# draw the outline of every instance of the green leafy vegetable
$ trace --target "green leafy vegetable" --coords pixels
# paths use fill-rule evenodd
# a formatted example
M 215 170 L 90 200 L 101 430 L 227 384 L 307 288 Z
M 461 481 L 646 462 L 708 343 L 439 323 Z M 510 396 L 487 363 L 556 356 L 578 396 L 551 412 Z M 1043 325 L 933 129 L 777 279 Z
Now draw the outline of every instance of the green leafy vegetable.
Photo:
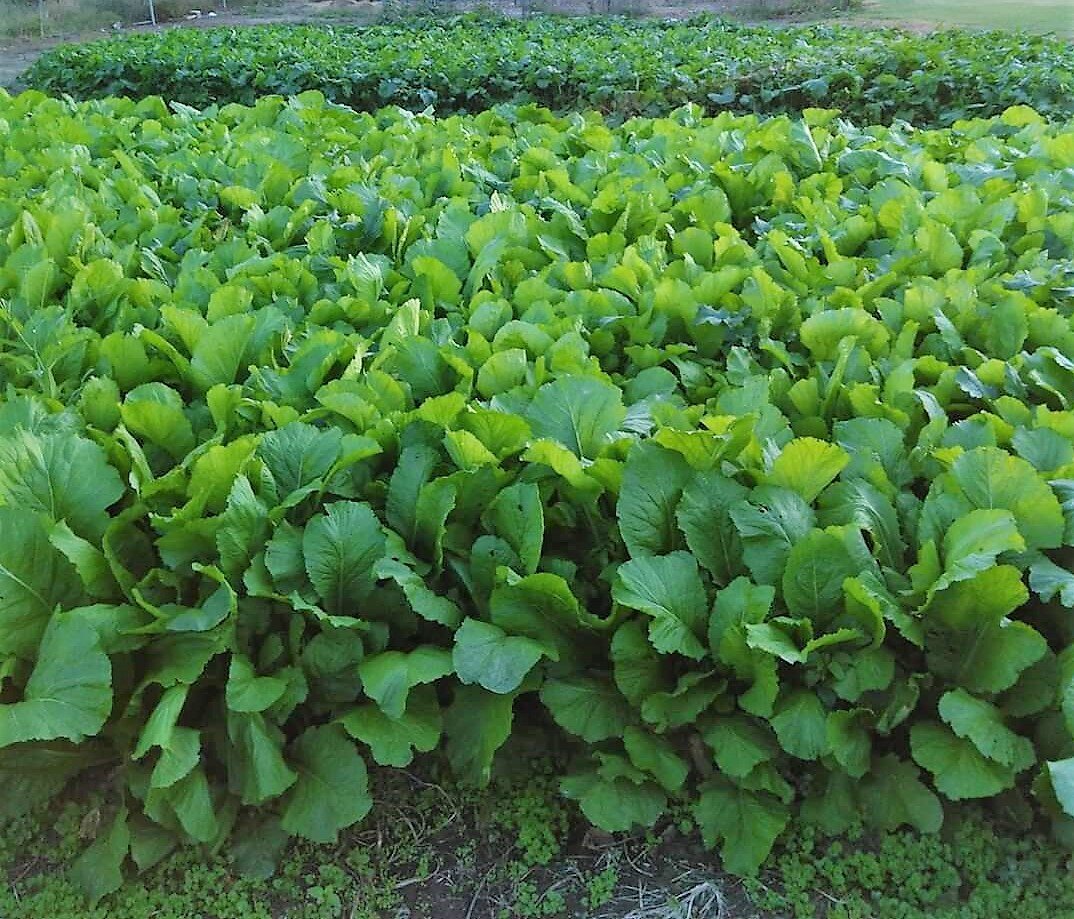
M 239 862 L 260 873 L 285 835 L 332 843 L 371 810 L 365 762 L 400 768 L 441 752 L 460 779 L 481 786 L 532 744 L 564 750 L 572 763 L 560 786 L 587 819 L 612 832 L 652 826 L 685 806 L 730 871 L 757 871 L 789 820 L 939 830 L 946 800 L 995 797 L 1063 819 L 1071 811 L 1074 495 L 1074 217 L 1071 210 L 1072 129 L 1021 106 L 947 130 L 866 127 L 812 106 L 795 118 L 663 109 L 646 76 L 633 79 L 634 105 L 662 108 L 661 118 L 614 121 L 517 105 L 445 120 L 392 108 L 365 115 L 311 92 L 200 111 L 151 99 L 91 102 L 0 94 L 5 153 L 0 215 L 0 816 L 44 801 L 85 768 L 116 765 L 105 825 L 74 870 L 92 899 L 106 895 L 128 864 L 151 866 L 174 844 L 216 845 L 261 826 L 266 845 L 237 842 Z M 608 34 L 646 49 L 657 34 L 719 58 L 737 27 L 608 21 Z M 612 50 L 585 22 L 557 21 L 547 47 L 583 40 Z M 612 100 L 618 78 L 547 91 Z M 472 26 L 512 50 L 531 25 Z M 775 106 L 802 104 L 778 73 L 767 87 Z M 890 87 L 862 108 L 915 110 Z M 517 92 L 518 66 L 474 106 Z M 470 104 L 429 83 L 443 110 Z M 266 68 L 265 87 L 295 78 Z

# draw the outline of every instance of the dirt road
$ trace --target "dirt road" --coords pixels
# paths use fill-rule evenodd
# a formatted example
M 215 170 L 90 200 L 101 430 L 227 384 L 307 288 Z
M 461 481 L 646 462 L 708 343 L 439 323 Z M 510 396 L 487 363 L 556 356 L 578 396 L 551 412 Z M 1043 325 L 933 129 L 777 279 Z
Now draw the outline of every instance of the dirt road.
M 16 82 L 18 76 L 37 59 L 42 52 L 43 48 L 11 48 L 0 45 L 0 87 L 18 89 Z

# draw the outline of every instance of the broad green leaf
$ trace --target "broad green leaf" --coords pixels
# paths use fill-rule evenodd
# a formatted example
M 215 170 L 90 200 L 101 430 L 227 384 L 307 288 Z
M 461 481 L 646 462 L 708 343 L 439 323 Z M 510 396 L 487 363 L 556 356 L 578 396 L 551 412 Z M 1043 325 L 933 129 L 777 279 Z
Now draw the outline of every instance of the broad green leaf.
M 494 534 L 504 539 L 515 551 L 523 565 L 525 574 L 535 574 L 540 561 L 545 531 L 544 509 L 538 487 L 531 483 L 517 483 L 502 490 L 482 516 L 483 523 Z
M 531 428 L 525 419 L 519 416 L 498 411 L 493 411 L 471 405 L 469 410 L 458 419 L 458 423 L 490 451 L 500 460 L 511 454 L 519 452 L 525 447 L 531 436 Z
M 137 745 L 131 755 L 133 759 L 141 759 L 154 746 L 163 748 L 167 745 L 175 729 L 189 693 L 189 686 L 179 684 L 166 688 L 141 732 Z
M 0 657 L 11 653 L 27 660 L 32 659 L 54 609 L 76 607 L 83 599 L 83 591 L 74 567 L 49 542 L 43 523 L 37 514 L 29 510 L 12 507 L 0 507 Z
M 282 827 L 278 816 L 270 815 L 262 819 L 258 819 L 242 824 L 236 834 L 237 837 L 231 846 L 229 854 L 233 859 L 238 873 L 245 878 L 255 880 L 266 881 L 276 874 L 282 857 L 291 838 Z
M 369 794 L 366 766 L 353 743 L 338 726 L 326 725 L 308 728 L 289 748 L 289 757 L 297 772 L 297 780 L 288 795 L 281 822 L 284 830 L 317 843 L 336 843 L 340 831 L 362 820 L 372 808 L 372 799 Z
M 919 227 L 914 236 L 914 241 L 918 251 L 928 255 L 934 274 L 940 275 L 947 271 L 961 267 L 965 256 L 957 238 L 951 230 L 937 221 L 928 220 Z
M 485 466 L 495 466 L 498 462 L 497 457 L 486 447 L 480 441 L 476 436 L 465 430 L 456 430 L 445 433 L 444 446 L 455 465 L 461 470 L 472 470 Z
M 976 507 L 984 509 L 1006 509 L 1012 513 L 1028 548 L 1056 548 L 1062 543 L 1065 526 L 1062 510 L 1058 500 L 1048 485 L 1028 462 L 993 447 L 979 447 L 959 457 L 952 466 L 951 475 L 967 499 Z
M 520 635 L 530 638 L 544 646 L 552 659 L 567 660 L 576 656 L 579 650 L 578 631 L 584 624 L 591 624 L 592 617 L 581 608 L 567 581 L 555 574 L 541 572 L 527 577 L 509 581 L 495 588 L 490 599 L 490 617 L 493 623 L 512 635 Z
M 113 701 L 111 663 L 101 648 L 97 634 L 78 618 L 70 615 L 56 614 L 50 622 L 39 647 L 37 661 L 26 684 L 21 701 L 0 705 L 0 748 L 27 741 L 67 739 L 77 743 L 98 733 L 111 713 Z
M 986 701 L 978 699 L 961 689 L 950 690 L 942 696 L 939 703 L 939 715 L 959 737 L 969 739 L 983 756 L 1020 771 L 1028 767 L 1036 760 L 1030 740 L 1013 733 L 1004 723 L 1003 714 L 997 707 Z
M 235 480 L 227 499 L 226 511 L 222 516 L 215 538 L 221 570 L 231 578 L 241 577 L 249 567 L 257 553 L 262 550 L 270 535 L 270 525 L 268 508 L 255 494 L 249 479 L 244 475 L 238 475 Z
M 748 647 L 770 654 L 790 664 L 802 663 L 809 657 L 805 649 L 812 634 L 811 624 L 809 619 L 791 620 L 781 616 L 763 623 L 745 623 L 744 628 Z
M 235 593 L 227 582 L 223 581 L 218 588 L 196 607 L 191 608 L 177 607 L 173 610 L 174 614 L 167 620 L 166 627 L 171 632 L 199 632 L 212 630 L 237 611 L 237 598 Z
M 1020 674 L 1043 657 L 1047 650 L 1047 642 L 1040 633 L 1027 624 L 1019 621 L 1005 621 L 975 633 L 972 645 L 966 647 L 957 671 L 960 682 L 969 691 L 993 693 L 1005 691 L 1015 684 Z M 940 655 L 930 655 L 930 660 L 939 661 Z
M 57 795 L 73 777 L 87 768 L 107 762 L 111 758 L 108 750 L 91 743 L 74 744 L 64 743 L 35 743 L 31 745 L 18 745 L 0 750 L 0 820 L 10 820 L 22 816 Z
M 329 504 L 325 513 L 317 515 L 307 525 L 302 538 L 302 550 L 306 573 L 321 599 L 323 607 L 330 615 L 354 615 L 357 606 L 372 593 L 375 582 L 374 568 L 385 552 L 385 539 L 380 523 L 367 504 L 347 501 Z
M 165 688 L 179 684 L 194 684 L 199 680 L 210 660 L 224 651 L 224 636 L 219 632 L 205 633 L 186 633 L 165 635 L 154 641 L 149 658 L 149 671 L 143 682 L 147 684 L 157 684 Z
M 196 441 L 192 425 L 183 411 L 184 407 L 181 395 L 169 386 L 157 381 L 140 385 L 129 392 L 120 408 L 123 423 L 133 433 L 147 438 L 150 442 L 167 452 L 174 461 L 179 461 L 194 449 Z
M 748 713 L 767 718 L 771 716 L 779 689 L 778 660 L 764 651 L 750 648 L 748 642 L 747 621 L 722 621 L 725 615 L 736 616 L 736 606 L 742 610 L 741 615 L 762 618 L 767 612 L 767 606 L 772 600 L 764 598 L 761 592 L 772 588 L 754 588 L 752 601 L 740 607 L 741 595 L 727 602 L 722 594 L 735 591 L 737 584 L 748 581 L 741 577 L 717 596 L 716 606 L 710 625 L 710 640 L 716 659 L 731 667 L 737 679 L 750 684 L 750 688 L 737 698 L 739 706 Z
M 1019 572 L 1011 566 L 1000 565 L 985 570 L 972 579 L 958 582 L 936 595 L 930 603 L 927 620 L 926 650 L 930 669 L 960 685 L 971 693 L 1001 693 L 1015 684 L 1022 672 L 1042 658 L 1049 648 L 1042 635 L 1025 622 L 1005 618 L 1029 598 Z
M 119 587 L 103 552 L 91 543 L 75 533 L 63 520 L 48 527 L 48 540 L 75 568 L 88 595 L 100 600 L 114 600 L 120 593 Z
M 934 596 L 925 612 L 926 618 L 947 629 L 954 631 L 969 631 L 1002 622 L 1004 618 L 1016 610 L 1028 600 L 1029 594 L 1023 583 L 1021 572 L 1012 565 L 1001 564 L 985 569 L 970 580 L 957 582 Z
M 94 442 L 70 433 L 38 434 L 23 431 L 0 438 L 0 505 L 41 513 L 53 522 L 65 521 L 78 536 L 99 543 L 108 522 L 107 509 L 117 502 L 125 491 L 119 475 L 108 463 L 105 452 Z
M 744 778 L 759 764 L 771 760 L 779 749 L 770 729 L 761 720 L 752 720 L 740 715 L 733 715 L 719 718 L 702 731 L 702 736 L 712 751 L 716 763 L 722 773 L 736 779 Z
M 857 478 L 872 479 L 875 474 L 873 470 L 877 464 L 892 484 L 898 488 L 906 484 L 913 476 L 906 454 L 903 432 L 897 424 L 885 418 L 854 418 L 836 422 L 834 426 L 834 440 L 848 452 L 851 460 L 845 470 L 848 481 Z
M 417 506 L 422 489 L 429 480 L 438 459 L 437 451 L 425 444 L 412 444 L 403 450 L 389 482 L 386 505 L 386 515 L 389 525 L 409 543 L 414 539 L 417 531 Z
M 705 653 L 700 637 L 705 631 L 708 610 L 704 589 L 695 559 L 684 552 L 676 552 L 668 555 L 635 558 L 619 566 L 612 595 L 619 604 L 644 612 L 652 618 L 649 627 L 650 640 L 656 649 L 664 653 L 679 653 L 694 659 L 701 659 Z
M 626 415 L 620 390 L 615 386 L 595 377 L 568 377 L 544 384 L 538 391 L 526 414 L 536 438 L 547 438 L 562 444 L 579 457 L 595 458 L 613 434 L 617 432 Z
M 248 658 L 238 654 L 232 654 L 226 690 L 226 701 L 229 709 L 236 712 L 261 712 L 271 707 L 286 691 L 287 685 L 285 681 L 273 676 L 259 676 Z
M 877 488 L 863 479 L 855 478 L 835 483 L 826 489 L 821 499 L 820 523 L 825 526 L 838 525 L 853 525 L 871 534 L 878 559 L 882 566 L 898 570 L 902 570 L 905 545 L 900 534 L 900 523 L 897 511 L 891 500 Z
M 456 631 L 452 656 L 454 667 L 460 681 L 465 684 L 478 684 L 493 693 L 506 694 L 515 691 L 539 660 L 549 652 L 543 645 L 529 638 L 509 635 L 502 629 L 492 624 L 469 618 Z
M 1074 757 L 1064 760 L 1047 762 L 1046 767 L 1052 788 L 1061 807 L 1067 815 L 1074 817 Z
M 683 673 L 672 690 L 655 692 L 645 698 L 641 705 L 641 713 L 644 720 L 660 733 L 693 723 L 727 689 L 727 681 L 710 673 L 695 673 Z
M 1019 456 L 1029 462 L 1039 471 L 1045 473 L 1055 470 L 1074 462 L 1074 447 L 1069 439 L 1048 428 L 1029 430 L 1023 428 L 1016 431 L 1011 439 L 1012 444 Z
M 452 654 L 448 650 L 425 644 L 409 652 L 387 651 L 365 658 L 358 666 L 365 693 L 376 702 L 385 715 L 392 720 L 402 718 L 408 706 L 407 701 L 410 690 L 419 685 L 432 683 L 453 672 Z
M 872 725 L 872 713 L 866 709 L 859 708 L 847 710 L 840 710 L 829 713 L 827 720 L 827 741 L 832 755 L 842 768 L 853 778 L 861 778 L 869 769 L 871 754 L 871 745 L 870 732 Z
M 660 657 L 647 640 L 645 628 L 641 621 L 633 619 L 625 622 L 615 631 L 610 648 L 614 681 L 620 692 L 635 706 L 639 706 L 647 699 L 668 687 L 667 666 L 666 659 Z
M 151 802 L 155 796 L 164 801 L 176 816 L 183 831 L 196 842 L 209 843 L 219 835 L 220 827 L 214 807 L 210 786 L 203 768 L 199 766 L 172 786 L 161 789 L 151 789 L 147 799 L 146 813 L 152 817 Z
M 635 726 L 631 725 L 625 728 L 623 735 L 624 745 L 632 764 L 637 768 L 653 776 L 666 791 L 673 794 L 681 790 L 689 774 L 689 766 L 666 738 L 648 732 Z
M 1074 607 L 1074 573 L 1057 565 L 1049 559 L 1043 556 L 1030 566 L 1029 575 L 1029 586 L 1043 601 L 1048 602 L 1057 598 L 1062 605 L 1069 608 Z
M 717 592 L 708 630 L 709 645 L 714 657 L 721 658 L 721 647 L 725 634 L 730 627 L 759 623 L 767 617 L 774 601 L 776 591 L 768 585 L 757 586 L 746 577 L 739 577 Z M 746 633 L 742 630 L 743 641 Z
M 179 726 L 172 731 L 166 742 L 161 745 L 160 756 L 149 779 L 151 788 L 168 788 L 175 785 L 192 773 L 201 760 L 201 740 L 199 732 L 191 728 Z
M 130 848 L 131 837 L 128 825 L 128 813 L 125 807 L 120 809 L 107 829 L 103 830 L 91 844 L 75 860 L 70 869 L 70 879 L 85 895 L 91 906 L 95 907 L 104 896 L 121 888 L 124 879 L 122 869 Z
M 383 351 L 383 361 L 378 363 L 383 369 L 387 369 L 408 386 L 415 401 L 419 403 L 450 392 L 455 377 L 436 343 L 420 336 L 411 336 L 394 341 L 391 348 Z
M 879 646 L 886 637 L 889 623 L 893 624 L 904 639 L 919 647 L 923 642 L 921 622 L 904 607 L 911 605 L 907 600 L 894 594 L 888 587 L 882 576 L 875 569 L 864 571 L 856 577 L 845 580 L 843 584 L 846 613 L 839 621 L 847 624 L 852 623 L 869 638 L 871 647 Z
M 266 433 L 258 443 L 257 454 L 271 474 L 278 496 L 278 502 L 282 503 L 290 496 L 305 489 L 327 474 L 341 453 L 343 433 L 337 428 L 319 429 L 311 425 L 299 422 L 293 422 L 277 430 Z
M 542 439 L 530 443 L 522 457 L 526 462 L 545 465 L 559 475 L 573 488 L 585 495 L 598 494 L 601 490 L 601 484 L 586 473 L 582 460 L 565 446 L 554 440 Z
M 910 762 L 900 759 L 891 753 L 874 759 L 873 768 L 861 783 L 862 811 L 869 823 L 881 830 L 893 830 L 905 824 L 925 833 L 936 833 L 943 823 L 943 807 L 937 796 L 921 781 L 919 770 Z
M 510 736 L 513 720 L 514 694 L 501 695 L 489 692 L 477 686 L 461 686 L 456 691 L 452 705 L 444 714 L 444 729 L 447 737 L 446 752 L 455 773 L 461 781 L 477 787 L 486 787 L 491 777 L 492 765 L 496 753 Z
M 849 462 L 849 456 L 840 446 L 810 437 L 796 439 L 787 444 L 775 460 L 766 478 L 767 484 L 788 488 L 801 496 L 804 501 L 811 504 Z
M 802 497 L 790 489 L 762 486 L 751 492 L 750 500 L 733 506 L 729 512 L 743 543 L 743 559 L 756 582 L 776 586 L 782 577 L 791 548 L 813 530 L 816 515 Z
M 959 737 L 946 727 L 935 723 L 919 722 L 911 728 L 911 747 L 914 760 L 933 775 L 936 788 L 951 800 L 993 797 L 1014 784 L 1015 770 L 984 756 L 970 740 Z
M 863 638 L 865 637 L 861 629 L 852 627 L 841 627 L 829 632 L 825 632 L 807 641 L 803 648 L 803 653 L 808 660 L 814 653 L 823 652 L 831 654 L 846 650 L 844 646 L 853 645 L 858 646 Z M 807 623 L 809 620 L 798 620 L 797 623 Z
M 836 617 L 843 605 L 843 581 L 860 573 L 861 568 L 848 549 L 841 528 L 830 528 L 826 530 L 813 530 L 797 541 L 789 553 L 782 580 L 783 598 L 793 616 L 810 618 L 819 627 L 824 627 Z
M 225 317 L 205 328 L 193 348 L 189 368 L 191 381 L 203 392 L 218 384 L 232 384 L 245 372 L 244 361 L 249 359 L 250 344 L 255 332 L 257 323 L 254 315 L 243 313 Z
M 228 497 L 237 478 L 249 464 L 256 448 L 256 439 L 248 436 L 237 439 L 226 445 L 217 444 L 210 447 L 198 456 L 190 475 L 187 491 L 191 508 L 206 508 L 213 513 L 223 511 Z
M 879 355 L 888 343 L 889 333 L 883 323 L 862 309 L 843 308 L 839 309 L 826 309 L 809 316 L 802 324 L 799 332 L 801 339 L 817 361 L 834 360 L 838 355 L 838 347 L 843 338 L 852 337 L 875 355 Z M 841 157 L 841 164 L 855 154 L 849 153 Z
M 486 398 L 491 398 L 497 394 L 506 392 L 524 383 L 529 367 L 526 350 L 519 348 L 510 348 L 493 354 L 479 369 L 477 377 L 477 390 Z
M 1056 701 L 1060 691 L 1061 678 L 1059 660 L 1049 649 L 1042 658 L 1022 672 L 1014 686 L 1000 695 L 995 701 L 1007 716 L 1017 718 L 1037 714 L 1051 707 Z M 1074 691 L 1070 696 L 1070 702 L 1074 705 Z M 1074 707 L 1069 713 L 1074 716 Z M 1070 721 L 1074 725 L 1074 718 Z
M 593 772 L 565 777 L 560 783 L 563 794 L 568 798 L 577 801 L 585 817 L 593 824 L 608 832 L 624 832 L 636 826 L 651 827 L 667 807 L 667 795 L 654 783 L 637 783 L 621 777 L 606 779 Z
M 838 657 L 828 665 L 833 678 L 832 689 L 843 699 L 850 702 L 857 702 L 865 693 L 887 689 L 893 679 L 895 671 L 895 656 L 886 646 L 856 651 L 844 658 Z
M 541 701 L 548 709 L 559 726 L 589 743 L 594 743 L 614 737 L 621 736 L 632 719 L 630 706 L 611 681 L 593 676 L 579 675 L 561 679 L 547 679 L 539 692 Z
M 728 584 L 743 571 L 741 541 L 729 511 L 747 497 L 748 491 L 743 485 L 714 471 L 697 473 L 685 487 L 676 512 L 676 520 L 690 550 L 702 566 L 707 569 L 719 585 Z
M 351 703 L 361 691 L 361 682 L 356 665 L 365 657 L 366 649 L 362 634 L 346 624 L 338 625 L 329 624 L 313 637 L 302 651 L 301 662 L 303 669 L 312 683 L 318 687 L 319 693 L 338 703 Z
M 159 825 L 136 813 L 130 820 L 131 839 L 130 844 L 130 855 L 139 872 L 144 872 L 157 865 L 176 849 L 179 844 L 178 836 L 172 829 Z
M 970 579 L 980 572 L 994 565 L 998 555 L 1004 552 L 1019 552 L 1025 550 L 1025 542 L 1019 533 L 1013 514 L 1006 510 L 985 510 L 977 509 L 961 517 L 952 524 L 945 534 L 943 543 L 944 573 L 931 589 L 933 592 L 942 590 L 957 581 Z
M 777 706 L 776 712 L 770 720 L 783 749 L 799 759 L 814 760 L 830 751 L 827 727 L 827 713 L 816 693 L 808 690 L 797 690 Z
M 415 508 L 415 527 L 413 541 L 413 547 L 423 558 L 430 559 L 438 571 L 443 559 L 443 542 L 447 529 L 447 519 L 456 506 L 458 499 L 458 491 L 455 483 L 449 479 L 436 479 L 422 487 Z
M 276 529 L 266 547 L 264 555 L 264 564 L 277 593 L 288 595 L 308 586 L 303 549 L 303 539 L 304 531 L 294 526 L 285 520 Z M 251 586 L 251 578 L 257 568 L 256 560 L 246 574 L 244 582 L 253 595 L 266 595 L 259 590 L 260 585 Z
M 720 845 L 723 867 L 729 872 L 740 875 L 754 875 L 770 852 L 775 842 L 790 820 L 785 806 L 769 795 L 747 791 L 723 779 L 710 779 L 693 808 L 693 813 L 700 827 L 705 845 L 710 848 Z
M 390 579 L 395 582 L 402 591 L 412 610 L 425 620 L 452 628 L 458 627 L 464 617 L 457 604 L 449 598 L 436 593 L 427 586 L 422 578 L 410 568 L 390 558 L 386 557 L 376 564 L 376 577 Z
M 798 816 L 804 824 L 817 826 L 824 834 L 835 835 L 845 834 L 861 823 L 861 809 L 858 798 L 860 784 L 841 770 L 827 772 L 822 781 L 802 799 Z
M 421 685 L 409 694 L 406 711 L 397 719 L 389 718 L 378 705 L 369 704 L 356 707 L 342 716 L 340 722 L 350 735 L 368 745 L 375 761 L 382 766 L 407 767 L 413 760 L 415 752 L 429 752 L 436 748 L 442 734 L 442 717 L 434 688 Z
M 261 713 L 233 713 L 228 714 L 227 725 L 228 737 L 231 743 L 229 751 L 229 786 L 241 796 L 242 804 L 259 805 L 282 794 L 294 785 L 297 776 L 284 760 L 282 751 L 284 740 L 280 731 L 268 723 Z
M 625 466 L 616 510 L 620 532 L 630 554 L 635 557 L 666 554 L 680 547 L 675 514 L 684 487 L 692 476 L 692 471 L 681 455 L 652 443 L 645 443 L 632 449 Z

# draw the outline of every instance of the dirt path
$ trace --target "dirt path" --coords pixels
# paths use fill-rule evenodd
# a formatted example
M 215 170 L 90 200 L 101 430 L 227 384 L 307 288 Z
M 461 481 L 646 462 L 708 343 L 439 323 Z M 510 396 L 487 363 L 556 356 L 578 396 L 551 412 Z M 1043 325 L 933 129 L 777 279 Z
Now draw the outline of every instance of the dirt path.
M 44 49 L 11 48 L 0 46 L 0 87 L 7 88 L 13 87 L 17 89 L 16 82 L 18 76 L 37 59 Z

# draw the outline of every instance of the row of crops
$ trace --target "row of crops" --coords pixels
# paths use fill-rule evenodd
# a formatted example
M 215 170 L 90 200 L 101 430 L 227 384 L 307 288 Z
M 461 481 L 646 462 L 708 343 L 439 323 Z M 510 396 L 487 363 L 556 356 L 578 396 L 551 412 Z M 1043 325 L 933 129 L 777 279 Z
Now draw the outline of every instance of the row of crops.
M 331 100 L 367 111 L 393 104 L 420 111 L 432 105 L 439 114 L 479 111 L 496 104 L 534 102 L 562 112 L 588 107 L 619 115 L 660 115 L 691 101 L 713 112 L 793 113 L 812 106 L 837 108 L 861 123 L 887 123 L 901 118 L 922 126 L 948 126 L 959 118 L 996 115 L 1012 104 L 1032 104 L 1042 115 L 1074 112 L 1074 50 L 1068 42 L 1046 37 L 992 33 L 937 32 L 926 36 L 828 26 L 805 29 L 746 26 L 703 17 L 677 23 L 641 19 L 532 17 L 521 21 L 477 15 L 439 20 L 419 20 L 361 29 L 276 26 L 241 29 L 175 30 L 57 49 L 45 55 L 27 75 L 29 86 L 74 96 L 155 95 L 197 106 L 215 102 L 251 103 L 261 95 L 319 90 Z
M 109 807 L 101 830 L 73 870 L 94 898 L 117 885 L 128 859 L 144 870 L 177 845 L 283 833 L 329 843 L 371 810 L 366 770 L 442 755 L 462 782 L 487 783 L 511 738 L 540 736 L 563 755 L 562 791 L 592 823 L 612 832 L 650 826 L 687 810 L 730 872 L 755 872 L 792 819 L 835 834 L 857 824 L 937 831 L 955 802 L 980 798 L 1031 811 L 1068 839 L 1074 824 L 1074 124 L 1021 106 L 947 128 L 861 126 L 830 109 L 766 118 L 687 105 L 654 118 L 554 113 L 530 103 L 441 118 L 390 107 L 363 114 L 314 92 L 199 109 L 154 98 L 77 101 L 0 94 L 0 816 L 55 795 L 77 773 L 107 765 Z M 170 33 L 53 52 L 34 71 L 35 82 L 90 93 L 149 88 L 225 98 L 290 87 L 287 68 L 250 68 L 250 54 L 303 56 L 299 30 Z M 610 109 L 625 79 L 607 42 L 667 52 L 663 71 L 634 57 L 641 109 L 696 92 L 686 61 L 718 36 L 746 35 L 756 54 L 806 43 L 785 65 L 814 79 L 841 32 L 745 31 L 704 21 L 692 46 L 681 25 L 555 21 L 542 44 L 531 22 L 473 31 L 493 59 L 520 40 L 553 57 L 585 35 Z M 867 89 L 846 97 L 853 113 L 946 121 L 979 98 L 987 111 L 1019 87 L 1045 111 L 1062 109 L 1060 67 L 1045 75 L 1032 60 L 1059 47 L 1043 42 L 949 101 Z M 431 82 L 430 55 L 397 36 L 392 54 L 426 56 L 409 71 L 384 54 L 355 59 L 355 42 L 390 44 L 385 29 L 327 35 L 305 73 L 339 99 L 353 96 L 318 59 L 393 69 L 401 97 Z M 556 88 L 555 105 L 597 102 L 595 77 Z M 522 65 L 486 91 L 528 99 Z M 171 54 L 200 58 L 221 80 L 196 83 Z M 448 108 L 485 105 L 460 83 Z M 900 54 L 897 43 L 877 37 L 862 55 Z M 969 39 L 947 36 L 905 42 L 956 48 Z M 732 53 L 712 50 L 713 70 L 726 74 Z M 989 36 L 979 59 L 1014 45 Z

